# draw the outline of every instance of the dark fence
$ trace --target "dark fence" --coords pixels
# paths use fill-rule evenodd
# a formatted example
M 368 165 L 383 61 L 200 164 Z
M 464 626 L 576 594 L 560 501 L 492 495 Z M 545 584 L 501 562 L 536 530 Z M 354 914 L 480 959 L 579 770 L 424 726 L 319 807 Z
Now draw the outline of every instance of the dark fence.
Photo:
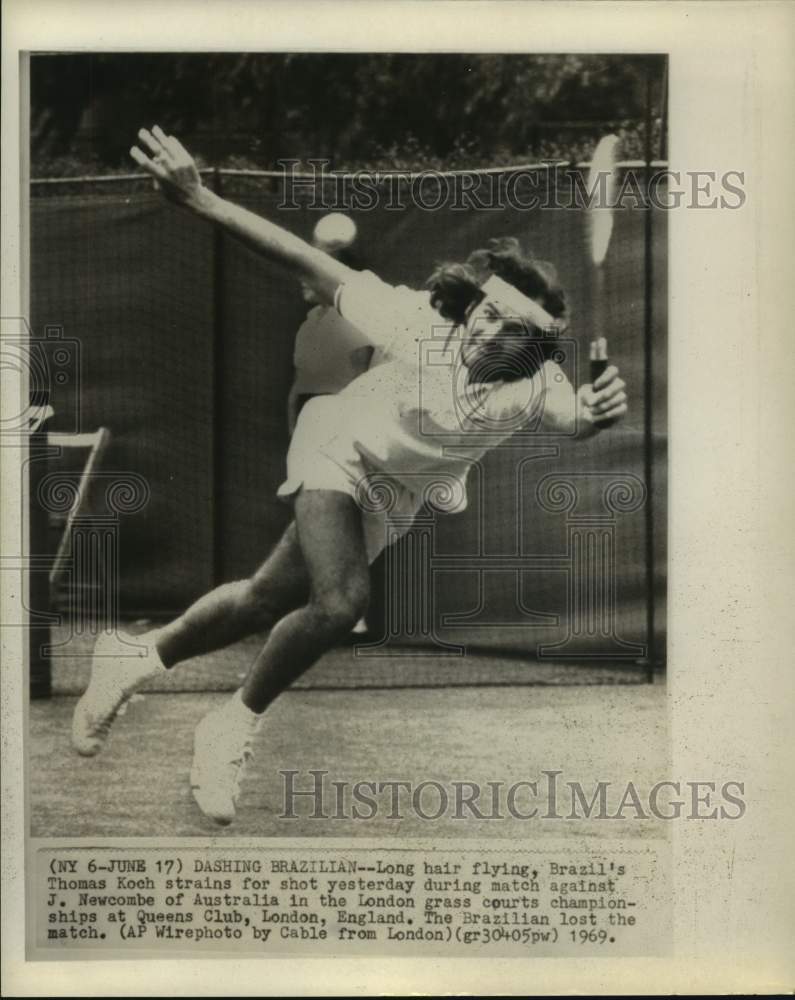
M 74 354 L 63 383 L 54 385 L 54 430 L 110 428 L 113 438 L 103 468 L 143 476 L 152 494 L 143 509 L 120 519 L 120 602 L 124 616 L 173 614 L 217 581 L 245 576 L 261 561 L 291 516 L 274 494 L 284 475 L 287 444 L 286 399 L 292 376 L 293 336 L 305 313 L 296 284 L 286 273 L 168 204 L 138 179 L 32 184 L 31 300 L 33 331 L 53 351 L 64 342 Z M 537 454 L 525 435 L 492 452 L 472 479 L 472 500 L 466 513 L 433 518 L 430 583 L 432 632 L 394 621 L 386 628 L 409 641 L 489 647 L 576 655 L 571 623 L 579 602 L 577 584 L 591 545 L 609 546 L 615 617 L 608 630 L 628 645 L 617 655 L 637 655 L 655 612 L 658 652 L 664 641 L 666 446 L 666 222 L 664 211 L 627 207 L 616 212 L 614 236 L 605 268 L 606 333 L 631 395 L 631 411 L 624 423 L 589 442 L 560 442 L 556 455 Z M 494 236 L 515 235 L 539 256 L 555 262 L 572 304 L 577 378 L 588 380 L 587 345 L 592 328 L 592 280 L 584 210 L 571 207 L 526 208 L 532 190 L 518 182 L 509 196 L 507 173 L 470 175 L 480 196 L 504 201 L 496 211 L 450 200 L 434 211 L 412 202 L 410 179 L 388 181 L 394 194 L 369 211 L 350 209 L 359 229 L 361 257 L 386 280 L 419 288 L 437 261 L 461 259 Z M 301 209 L 286 209 L 284 184 L 272 176 L 215 172 L 224 194 L 307 238 L 323 209 L 307 191 L 295 193 Z M 540 182 L 546 201 L 566 205 L 571 177 L 548 169 Z M 373 568 L 383 606 L 384 577 L 412 571 L 408 538 L 395 560 Z M 576 484 L 578 508 L 541 496 L 553 474 Z M 604 490 L 622 481 L 627 497 L 614 503 Z M 643 497 L 643 484 L 654 467 L 653 497 Z M 326 181 L 323 202 L 337 208 Z

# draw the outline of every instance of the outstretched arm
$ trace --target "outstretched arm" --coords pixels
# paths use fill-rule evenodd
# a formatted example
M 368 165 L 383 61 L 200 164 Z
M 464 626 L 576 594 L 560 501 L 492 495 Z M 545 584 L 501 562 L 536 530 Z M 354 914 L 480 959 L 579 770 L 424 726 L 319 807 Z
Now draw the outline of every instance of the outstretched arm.
M 137 146 L 131 148 L 130 153 L 133 159 L 152 176 L 166 197 L 202 218 L 217 225 L 261 255 L 281 264 L 311 285 L 322 302 L 332 305 L 336 288 L 355 273 L 348 267 L 279 226 L 252 212 L 226 201 L 204 186 L 193 158 L 175 137 L 166 135 L 157 125 L 150 131 L 142 128 L 137 135 L 150 155 Z

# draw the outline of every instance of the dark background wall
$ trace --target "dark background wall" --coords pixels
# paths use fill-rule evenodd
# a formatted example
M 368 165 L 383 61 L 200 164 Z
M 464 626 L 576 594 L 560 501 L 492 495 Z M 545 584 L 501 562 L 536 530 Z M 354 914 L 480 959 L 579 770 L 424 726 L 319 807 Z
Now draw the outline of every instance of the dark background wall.
M 144 510 L 123 520 L 121 598 L 124 613 L 168 614 L 184 606 L 219 578 L 236 578 L 253 570 L 286 525 L 290 512 L 274 495 L 284 473 L 287 440 L 285 402 L 290 383 L 293 337 L 304 311 L 293 279 L 134 184 L 97 190 L 53 188 L 32 199 L 31 305 L 34 336 L 53 323 L 80 344 L 81 374 L 79 395 L 73 378 L 56 390 L 54 430 L 78 404 L 83 429 L 107 426 L 114 435 L 104 468 L 136 471 L 149 481 L 152 497 Z M 517 553 L 517 520 L 523 554 L 561 554 L 567 546 L 565 516 L 540 510 L 534 500 L 535 482 L 552 470 L 643 474 L 643 396 L 644 210 L 619 210 L 606 269 L 607 330 L 611 352 L 628 384 L 632 410 L 623 424 L 588 443 L 562 443 L 560 455 L 524 464 L 521 508 L 511 517 L 517 466 L 528 454 L 513 442 L 489 455 L 473 484 L 473 500 L 467 513 L 440 518 L 435 534 L 438 553 Z M 352 212 L 360 231 L 360 250 L 368 265 L 388 281 L 419 287 L 438 260 L 461 259 L 492 236 L 515 235 L 538 255 L 555 262 L 572 304 L 572 335 L 584 349 L 591 332 L 591 278 L 584 213 L 580 210 L 425 211 L 409 205 L 400 211 Z M 471 566 L 436 576 L 436 612 L 441 636 L 525 649 L 529 611 L 566 613 L 565 577 L 557 572 L 496 573 L 486 580 Z M 665 598 L 666 240 L 664 213 L 655 213 L 653 246 L 654 440 L 657 555 L 655 574 L 660 603 Z M 634 642 L 643 640 L 645 567 L 643 510 L 616 518 L 616 583 L 619 635 Z M 280 194 L 265 181 L 241 183 L 225 178 L 225 194 L 307 237 L 320 213 L 279 210 Z M 480 616 L 482 628 L 441 627 L 441 615 L 475 610 L 484 585 L 490 606 Z M 555 642 L 565 631 L 565 621 L 534 628 L 533 641 Z M 599 510 L 599 485 L 585 485 L 586 503 Z M 587 379 L 586 350 L 580 350 L 579 377 Z M 517 611 L 517 587 L 525 610 Z

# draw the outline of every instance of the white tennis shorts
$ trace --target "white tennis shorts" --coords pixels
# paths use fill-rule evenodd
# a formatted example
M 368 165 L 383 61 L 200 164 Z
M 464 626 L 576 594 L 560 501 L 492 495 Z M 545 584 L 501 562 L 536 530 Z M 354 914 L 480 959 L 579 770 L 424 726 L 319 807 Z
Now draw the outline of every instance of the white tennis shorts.
M 276 492 L 279 497 L 289 501 L 301 490 L 331 490 L 345 493 L 354 499 L 362 512 L 363 524 L 368 560 L 371 564 L 385 548 L 406 533 L 422 504 L 422 499 L 394 479 L 369 466 L 354 444 L 355 435 L 344 419 L 340 419 L 342 411 L 336 396 L 318 396 L 308 401 L 301 411 L 287 455 L 287 477 Z

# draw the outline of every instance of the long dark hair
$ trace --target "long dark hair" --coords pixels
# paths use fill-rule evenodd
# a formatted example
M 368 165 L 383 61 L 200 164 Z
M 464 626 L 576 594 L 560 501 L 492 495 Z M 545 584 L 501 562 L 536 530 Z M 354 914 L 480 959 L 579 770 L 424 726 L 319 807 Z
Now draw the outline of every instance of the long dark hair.
M 518 240 L 512 236 L 489 240 L 487 247 L 474 251 L 464 263 L 442 263 L 433 272 L 426 284 L 431 294 L 431 303 L 444 318 L 460 324 L 465 321 L 468 311 L 484 297 L 480 286 L 493 274 L 501 278 L 524 294 L 538 302 L 554 318 L 564 320 L 568 317 L 565 294 L 558 280 L 557 273 L 553 265 L 523 252 Z

